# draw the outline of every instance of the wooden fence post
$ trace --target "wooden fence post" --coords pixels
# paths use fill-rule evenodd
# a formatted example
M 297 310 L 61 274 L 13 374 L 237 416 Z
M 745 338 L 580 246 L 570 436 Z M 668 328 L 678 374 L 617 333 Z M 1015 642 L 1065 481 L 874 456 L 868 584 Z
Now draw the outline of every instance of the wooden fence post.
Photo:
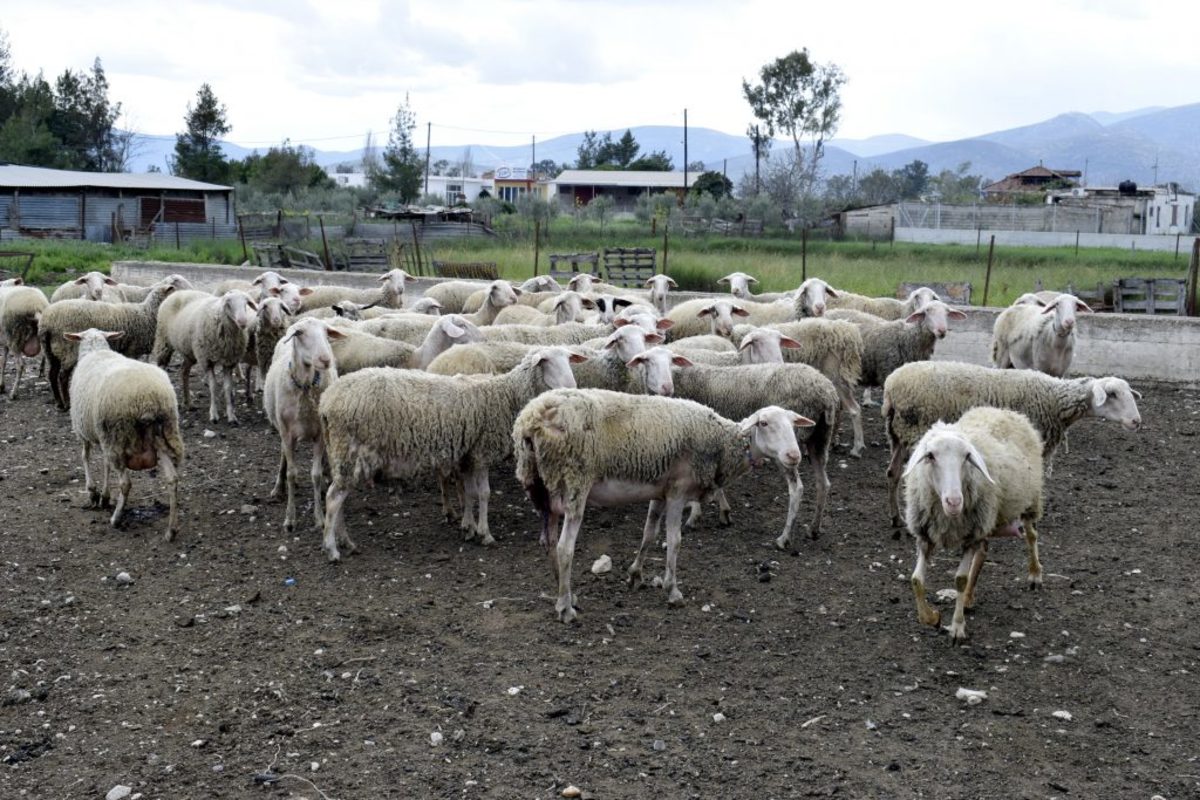
M 663 243 L 663 250 L 662 273 L 664 275 L 668 274 L 669 238 L 669 220 L 664 220 Z
M 807 280 L 807 254 L 808 228 L 806 225 L 802 230 L 802 282 Z
M 534 255 L 533 276 L 537 277 L 539 273 L 539 265 L 540 249 L 539 245 L 540 235 L 540 219 L 535 219 L 534 236 Z
M 333 268 L 333 264 L 330 255 L 326 232 L 323 220 L 323 216 L 318 217 L 323 246 L 325 265 L 326 271 L 331 271 Z
M 1197 316 L 1197 301 L 1198 281 L 1200 281 L 1200 237 L 1196 237 L 1193 242 L 1189 271 L 1188 282 L 1187 305 L 1186 312 L 1188 316 Z
M 982 306 L 986 307 L 988 304 L 988 300 L 994 252 L 995 238 L 994 233 L 990 238 L 987 266 L 985 276 L 985 281 Z

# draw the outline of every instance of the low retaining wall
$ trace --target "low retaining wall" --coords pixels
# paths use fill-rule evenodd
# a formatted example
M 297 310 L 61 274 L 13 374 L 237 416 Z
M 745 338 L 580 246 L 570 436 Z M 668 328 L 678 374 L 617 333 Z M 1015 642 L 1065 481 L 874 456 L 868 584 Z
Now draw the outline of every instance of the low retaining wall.
M 1148 380 L 1200 384 L 1200 318 L 1101 313 L 1077 316 L 1077 342 L 1072 370 L 1078 374 L 1119 376 L 1132 380 Z M 113 263 L 112 276 L 123 282 L 147 285 L 173 273 L 182 274 L 200 288 L 210 288 L 229 278 L 246 279 L 258 274 L 258 268 L 204 264 L 123 261 Z M 934 360 L 957 360 L 984 365 L 990 364 L 991 335 L 995 319 L 1002 308 L 967 308 L 968 320 L 953 323 L 950 334 L 936 346 Z M 325 272 L 305 270 L 279 270 L 280 274 L 302 285 L 336 284 L 367 288 L 378 286 L 379 273 Z M 419 278 L 409 285 L 409 294 L 415 298 L 441 279 Z M 706 295 L 689 292 L 671 293 L 673 303 Z
M 894 240 L 907 243 L 976 245 L 980 240 L 985 246 L 991 236 L 995 235 L 997 246 L 1072 247 L 1078 242 L 1079 247 L 1096 248 L 1114 248 L 1128 250 L 1177 252 L 1182 259 L 1188 259 L 1195 239 L 1200 238 L 1193 234 L 1172 235 L 1156 235 L 1085 233 L 1065 232 L 998 230 L 951 229 L 897 227 L 894 232 Z

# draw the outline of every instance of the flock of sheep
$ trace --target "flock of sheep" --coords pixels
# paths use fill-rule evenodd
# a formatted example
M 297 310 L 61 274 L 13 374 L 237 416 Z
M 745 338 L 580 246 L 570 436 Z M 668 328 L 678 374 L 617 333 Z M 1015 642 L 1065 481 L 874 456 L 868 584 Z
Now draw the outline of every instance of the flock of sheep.
M 739 272 L 720 279 L 731 291 L 671 304 L 672 279 L 659 274 L 637 292 L 578 275 L 565 287 L 544 276 L 523 283 L 450 281 L 433 285 L 417 302 L 406 302 L 407 274 L 391 269 L 374 289 L 298 286 L 274 272 L 200 291 L 176 274 L 148 287 L 127 286 L 94 271 L 62 286 L 50 298 L 17 280 L 0 283 L 0 390 L 10 351 L 17 355 L 10 395 L 17 393 L 25 358 L 45 356 L 52 392 L 82 444 L 86 488 L 93 507 L 113 507 L 111 525 L 118 525 L 129 498 L 131 472 L 156 468 L 169 493 L 168 541 L 179 532 L 178 477 L 184 457 L 175 389 L 164 369 L 177 353 L 184 406 L 189 406 L 192 368 L 207 377 L 210 421 L 236 423 L 238 384 L 280 435 L 281 457 L 273 496 L 286 501 L 283 528 L 296 528 L 297 444 L 310 442 L 314 521 L 330 561 L 353 548 L 343 514 L 352 489 L 383 478 L 437 476 L 447 522 L 458 516 L 465 539 L 493 543 L 488 518 L 490 472 L 513 455 L 518 478 L 538 512 L 558 583 L 557 614 L 564 623 L 577 617 L 571 584 L 573 550 L 588 506 L 648 503 L 642 541 L 627 577 L 640 583 L 646 550 L 665 528 L 666 558 L 661 584 L 671 605 L 683 601 L 675 573 L 682 528 L 694 522 L 705 500 L 716 499 L 723 524 L 731 514 L 724 490 L 757 467 L 773 461 L 787 481 L 789 501 L 777 547 L 789 549 L 802 495 L 801 460 L 809 460 L 815 497 L 809 535 L 821 532 L 830 484 L 826 466 L 840 420 L 849 419 L 854 458 L 864 451 L 859 392 L 879 387 L 889 443 L 888 500 L 893 526 L 905 524 L 918 545 L 913 587 L 920 622 L 937 625 L 941 616 L 925 599 L 926 566 L 937 548 L 961 551 L 951 638 L 960 641 L 990 537 L 1023 535 L 1028 546 L 1030 587 L 1042 583 L 1036 527 L 1042 513 L 1044 475 L 1069 426 L 1086 415 L 1117 421 L 1132 431 L 1141 425 L 1134 391 L 1119 377 L 1066 379 L 1074 346 L 1076 313 L 1091 310 L 1072 295 L 1025 295 L 997 317 L 992 358 L 999 369 L 930 360 L 936 343 L 963 314 L 923 287 L 902 300 L 862 297 L 809 278 L 791 293 L 752 295 L 753 277 Z M 102 477 L 97 481 L 89 463 L 93 449 L 102 453 Z M 898 500 L 904 481 L 904 520 Z

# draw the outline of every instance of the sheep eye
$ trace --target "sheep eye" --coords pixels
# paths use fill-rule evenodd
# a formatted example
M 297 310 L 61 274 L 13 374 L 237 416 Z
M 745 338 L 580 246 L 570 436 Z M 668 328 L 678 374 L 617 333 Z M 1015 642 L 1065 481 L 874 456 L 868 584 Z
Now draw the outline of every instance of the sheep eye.
M 931 462 L 935 462 L 936 461 L 935 454 L 931 452 L 929 452 L 926 456 L 927 460 Z
M 762 420 L 757 423 L 759 427 L 765 428 L 769 424 L 764 420 Z

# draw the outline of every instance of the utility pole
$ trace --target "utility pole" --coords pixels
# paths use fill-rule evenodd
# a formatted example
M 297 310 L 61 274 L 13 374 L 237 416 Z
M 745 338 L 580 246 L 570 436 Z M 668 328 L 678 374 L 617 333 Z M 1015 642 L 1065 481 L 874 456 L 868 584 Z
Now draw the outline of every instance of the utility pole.
M 425 166 L 424 192 L 427 196 L 429 193 L 429 182 L 430 160 L 431 121 L 427 125 L 427 140 Z
M 685 195 L 688 187 L 688 138 L 687 115 L 687 109 L 685 108 L 683 113 L 684 127 L 684 170 L 683 184 Z
M 531 135 L 531 173 L 535 182 L 537 178 L 537 172 L 536 167 L 537 163 L 536 156 L 536 135 Z

